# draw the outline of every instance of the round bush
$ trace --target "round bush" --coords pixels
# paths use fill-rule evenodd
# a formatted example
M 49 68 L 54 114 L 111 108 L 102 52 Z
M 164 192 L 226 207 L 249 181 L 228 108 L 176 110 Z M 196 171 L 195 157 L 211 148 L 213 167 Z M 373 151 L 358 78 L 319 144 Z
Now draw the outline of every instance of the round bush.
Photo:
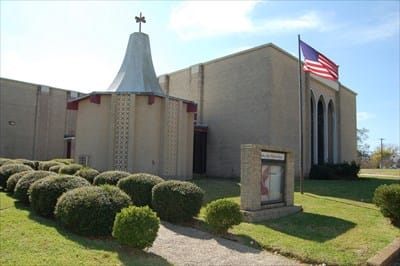
M 60 168 L 64 166 L 65 165 L 59 164 L 52 166 L 49 168 L 49 171 L 56 173 L 59 173 Z
M 78 176 L 82 177 L 89 181 L 91 183 L 93 183 L 94 178 L 100 173 L 96 170 L 91 168 L 82 168 L 76 172 L 75 175 Z
M 380 209 L 383 215 L 391 220 L 394 225 L 400 226 L 400 184 L 392 184 L 390 185 L 382 185 L 376 188 L 374 194 L 373 201 Z
M 29 198 L 28 191 L 30 186 L 36 181 L 45 177 L 50 176 L 58 176 L 55 173 L 47 171 L 33 171 L 26 174 L 22 177 L 20 178 L 16 184 L 14 191 L 14 197 L 16 198 L 23 203 L 28 204 L 29 204 Z
M 130 173 L 122 171 L 107 171 L 102 173 L 101 173 L 94 178 L 93 184 L 96 185 L 108 184 L 113 185 L 117 185 L 117 184 L 120 179 L 130 175 Z
M 2 165 L 13 164 L 23 164 L 31 167 L 31 168 L 36 170 L 38 165 L 38 163 L 37 161 L 33 161 L 25 159 L 12 159 L 14 160 L 9 160 Z
M 60 168 L 59 170 L 59 174 L 73 175 L 84 166 L 80 165 L 81 164 L 68 164 L 70 165 L 65 165 Z
M 241 223 L 243 219 L 243 215 L 240 211 L 240 206 L 236 203 L 226 199 L 220 199 L 213 201 L 206 206 L 205 219 L 207 223 L 211 226 L 216 233 L 223 234 L 227 232 L 229 228 L 230 228 Z
M 61 195 L 58 200 L 54 212 L 55 216 L 64 227 L 71 231 L 82 235 L 91 236 L 96 236 L 111 235 L 113 224 L 116 213 L 120 211 L 123 208 L 127 207 L 132 203 L 128 195 L 117 187 L 108 185 L 104 185 L 102 186 L 90 186 L 73 189 L 66 192 Z
M 7 189 L 8 193 L 13 194 L 14 192 L 15 187 L 20 178 L 21 178 L 26 174 L 34 170 L 29 170 L 27 171 L 19 172 L 12 175 L 8 178 L 6 185 L 6 191 Z
M 0 167 L 0 186 L 4 189 L 5 189 L 8 178 L 12 175 L 16 173 L 30 170 L 34 170 L 32 168 L 26 165 L 17 163 L 18 164 L 6 164 Z
M 41 161 L 38 166 L 38 170 L 49 171 L 49 170 L 52 166 L 59 165 L 64 166 L 65 164 L 55 161 Z
M 55 206 L 59 197 L 65 192 L 72 189 L 91 185 L 88 181 L 81 177 L 67 175 L 53 177 L 53 176 L 46 177 L 36 181 L 31 185 L 28 192 L 29 196 L 29 200 L 32 207 L 39 215 L 46 217 L 52 217 L 53 215 Z
M 10 161 L 11 161 L 11 159 L 5 158 L 0 158 L 0 167 L 6 163 Z
M 116 238 L 120 243 L 125 244 L 131 247 L 141 249 L 151 247 L 157 236 L 160 221 L 155 212 L 151 210 L 148 206 L 142 207 L 130 206 L 130 207 L 122 209 L 120 213 L 117 213 L 115 218 L 113 227 L 112 236 Z
M 152 204 L 153 208 L 161 219 L 172 222 L 182 222 L 191 220 L 192 217 L 198 214 L 201 207 L 204 194 L 204 191 L 194 184 L 189 182 L 181 181 L 177 181 L 169 180 L 155 185 L 152 190 Z
M 142 173 L 137 173 L 139 174 L 134 174 L 123 178 L 118 181 L 117 186 L 124 191 L 130 196 L 132 200 L 134 205 L 139 206 L 143 206 L 147 205 L 151 206 L 152 194 L 152 188 L 159 183 L 165 181 L 160 177 L 154 175 Z

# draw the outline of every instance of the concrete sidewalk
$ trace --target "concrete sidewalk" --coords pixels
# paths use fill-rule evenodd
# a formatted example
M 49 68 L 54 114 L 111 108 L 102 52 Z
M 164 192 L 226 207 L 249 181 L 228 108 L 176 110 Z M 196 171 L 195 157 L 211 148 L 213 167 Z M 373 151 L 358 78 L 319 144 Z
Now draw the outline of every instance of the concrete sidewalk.
M 174 225 L 169 223 L 163 222 L 159 229 L 158 236 L 153 245 L 149 251 L 158 255 L 166 259 L 175 265 L 247 265 L 251 266 L 256 265 L 302 265 L 297 262 L 278 255 L 274 255 L 268 252 L 255 249 L 236 242 L 214 236 L 210 234 L 193 228 Z

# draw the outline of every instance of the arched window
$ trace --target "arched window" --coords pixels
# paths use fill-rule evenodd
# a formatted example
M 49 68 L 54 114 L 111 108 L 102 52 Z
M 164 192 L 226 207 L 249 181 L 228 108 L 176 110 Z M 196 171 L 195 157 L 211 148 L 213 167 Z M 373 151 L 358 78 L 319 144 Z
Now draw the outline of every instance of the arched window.
M 333 102 L 331 100 L 328 105 L 328 162 L 331 163 L 335 163 L 335 155 L 334 151 L 335 143 L 335 111 Z
M 323 97 L 321 96 L 318 101 L 317 108 L 317 140 L 318 164 L 323 164 L 324 162 L 324 155 L 325 151 L 324 144 L 325 140 L 324 127 L 325 127 L 324 114 L 325 106 Z

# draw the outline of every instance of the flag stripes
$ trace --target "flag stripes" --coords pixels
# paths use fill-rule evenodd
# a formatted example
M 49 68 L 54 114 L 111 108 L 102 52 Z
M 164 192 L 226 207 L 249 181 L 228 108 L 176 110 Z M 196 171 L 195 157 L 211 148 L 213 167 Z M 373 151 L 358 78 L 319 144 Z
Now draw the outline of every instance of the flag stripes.
M 321 54 L 311 47 L 304 42 L 300 41 L 300 46 L 303 52 L 305 60 L 303 70 L 310 72 L 320 77 L 335 81 L 338 80 L 338 66 L 332 61 L 325 56 Z

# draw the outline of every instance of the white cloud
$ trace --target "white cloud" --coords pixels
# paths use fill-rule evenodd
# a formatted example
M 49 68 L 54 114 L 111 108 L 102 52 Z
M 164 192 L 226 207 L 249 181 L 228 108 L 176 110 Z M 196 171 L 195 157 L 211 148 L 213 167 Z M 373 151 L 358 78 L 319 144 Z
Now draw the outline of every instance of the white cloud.
M 357 112 L 357 121 L 364 121 L 372 119 L 376 117 L 376 115 L 375 114 L 371 114 L 366 112 Z
M 250 32 L 251 33 L 273 33 L 285 31 L 294 31 L 316 29 L 320 31 L 327 30 L 329 23 L 324 23 L 324 17 L 319 13 L 311 11 L 297 17 L 284 17 L 264 19 L 255 21 L 251 20 L 251 14 L 259 1 L 190 1 L 179 4 L 171 13 L 169 25 L 178 35 L 182 40 L 189 40 L 236 33 Z
M 330 29 L 327 27 L 328 23 L 325 23 L 322 18 L 315 12 L 311 11 L 301 16 L 296 18 L 280 18 L 268 20 L 265 20 L 262 25 L 258 27 L 258 30 L 261 31 L 276 32 L 302 30 L 316 29 L 322 31 Z
M 357 44 L 363 44 L 386 39 L 399 34 L 400 23 L 399 20 L 399 13 L 392 13 L 378 18 L 371 18 L 370 21 L 365 22 L 361 25 L 346 25 L 342 34 L 341 38 L 348 42 L 351 42 Z
M 186 40 L 195 39 L 201 37 L 208 37 L 223 34 L 239 32 L 244 32 L 250 30 L 254 27 L 249 17 L 250 12 L 252 11 L 257 3 L 257 1 L 188 1 L 180 4 L 172 10 L 169 26 L 175 31 L 181 39 Z

